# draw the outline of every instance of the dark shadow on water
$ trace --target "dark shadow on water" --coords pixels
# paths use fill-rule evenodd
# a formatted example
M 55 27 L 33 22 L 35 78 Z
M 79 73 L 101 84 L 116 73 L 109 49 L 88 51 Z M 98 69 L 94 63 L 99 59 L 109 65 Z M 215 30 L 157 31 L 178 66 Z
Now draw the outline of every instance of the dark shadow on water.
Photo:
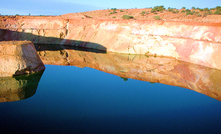
M 51 37 L 47 37 L 43 36 L 35 35 L 31 33 L 21 32 L 11 30 L 1 29 L 0 30 L 0 41 L 11 41 L 15 40 L 19 41 L 23 41 L 27 40 L 28 41 L 32 41 L 35 45 L 37 50 L 42 51 L 47 50 L 54 51 L 66 49 L 70 49 L 77 50 L 93 52 L 98 53 L 106 53 L 107 50 L 106 47 L 105 47 L 100 44 L 92 42 L 88 42 L 77 40 L 63 39 L 65 38 L 59 37 L 61 38 Z M 43 46 L 45 47 L 40 47 Z
M 26 99 L 34 95 L 36 91 L 40 80 L 43 73 L 44 72 L 41 72 L 37 73 L 28 75 L 24 75 L 12 77 L 0 77 L 0 102 L 6 102 L 17 101 L 21 100 Z
M 74 50 L 83 51 L 97 53 L 106 53 L 106 51 L 105 51 L 94 49 L 89 48 L 77 47 L 65 45 L 55 45 L 51 44 L 53 45 L 45 44 L 38 44 L 36 43 L 34 44 L 37 51 L 55 51 L 70 50 Z

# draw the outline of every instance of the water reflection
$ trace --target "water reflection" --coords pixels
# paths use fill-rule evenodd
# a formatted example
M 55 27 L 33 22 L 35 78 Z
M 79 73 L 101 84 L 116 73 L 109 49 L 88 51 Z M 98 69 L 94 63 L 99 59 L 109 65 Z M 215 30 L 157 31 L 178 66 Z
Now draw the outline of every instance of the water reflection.
M 92 68 L 116 75 L 127 81 L 127 78 L 135 79 L 143 81 L 147 81 L 153 83 L 161 83 L 169 85 L 182 87 L 193 90 L 211 97 L 221 101 L 221 70 L 213 69 L 198 65 L 188 63 L 169 58 L 163 57 L 147 57 L 143 55 L 134 55 L 111 53 L 104 53 L 92 51 L 92 53 L 90 50 L 84 51 L 77 50 L 76 48 L 72 48 L 63 46 L 54 46 L 40 45 L 36 47 L 41 58 L 44 64 L 57 65 L 71 65 L 76 66 L 81 68 L 86 67 Z
M 30 97 L 34 95 L 37 89 L 38 85 L 39 82 L 43 72 L 41 72 L 39 73 L 27 75 L 24 75 L 12 77 L 0 77 L 0 102 L 6 102 L 17 101 L 25 99 Z

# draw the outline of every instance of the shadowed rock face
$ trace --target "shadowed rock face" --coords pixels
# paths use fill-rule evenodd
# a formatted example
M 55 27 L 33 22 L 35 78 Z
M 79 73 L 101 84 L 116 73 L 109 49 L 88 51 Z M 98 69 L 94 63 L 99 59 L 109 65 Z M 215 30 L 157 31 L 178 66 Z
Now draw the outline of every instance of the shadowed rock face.
M 53 47 L 45 45 L 36 46 L 38 53 L 44 64 L 59 65 L 71 65 L 83 68 L 84 67 L 88 67 L 116 75 L 123 78 L 128 78 L 151 82 L 152 83 L 161 83 L 169 85 L 182 87 L 193 90 L 197 92 L 202 93 L 206 95 L 221 101 L 221 71 L 216 69 L 208 68 L 203 66 L 192 64 L 174 59 L 170 58 L 160 57 L 149 57 L 142 55 L 133 55 L 112 53 L 90 52 L 89 50 L 83 51 L 76 50 L 76 48 L 67 47 L 63 46 L 57 47 Z
M 37 89 L 38 85 L 39 82 L 42 75 L 42 72 L 40 73 L 30 75 L 26 75 L 13 77 L 0 77 L 0 102 L 6 102 L 17 101 L 25 99 L 30 97 L 34 95 Z
M 221 69 L 221 27 L 221 23 L 177 22 L 155 21 L 129 20 L 110 20 L 88 19 L 71 19 L 47 17 L 30 18 L 26 17 L 27 18 L 9 18 L 0 20 L 0 40 L 29 40 L 35 43 L 48 44 L 58 44 L 74 46 L 87 48 L 91 48 L 106 51 L 122 53 L 155 55 L 171 57 L 180 60 L 213 68 Z
M 0 42 L 0 68 L 0 77 L 4 77 L 11 76 L 26 74 L 40 72 L 40 71 L 44 71 L 45 67 L 43 63 L 39 57 L 34 46 L 32 42 L 28 41 L 4 41 Z

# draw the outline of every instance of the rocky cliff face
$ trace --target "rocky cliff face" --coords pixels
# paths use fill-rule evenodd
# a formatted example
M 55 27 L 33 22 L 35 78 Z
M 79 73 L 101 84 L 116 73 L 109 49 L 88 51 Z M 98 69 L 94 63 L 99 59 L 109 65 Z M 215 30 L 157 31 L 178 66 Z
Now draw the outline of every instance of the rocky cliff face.
M 0 42 L 0 67 L 1 65 L 0 72 L 0 77 L 14 76 L 17 75 L 34 73 L 42 71 L 44 71 L 45 67 L 43 63 L 39 57 L 34 46 L 32 42 L 28 41 L 15 41 L 17 42 L 11 41 L 8 41 L 4 42 Z
M 214 68 L 221 69 L 221 61 L 220 63 L 221 55 L 221 23 L 206 23 L 176 22 L 154 21 L 132 20 L 110 20 L 88 19 L 67 19 L 60 17 L 34 17 L 30 18 L 9 18 L 0 20 L 0 34 L 1 40 L 29 40 L 35 43 L 46 44 L 58 44 L 89 48 L 121 53 L 142 54 L 171 57 L 181 60 Z
M 144 55 L 138 55 L 111 53 L 102 53 L 100 52 L 96 53 L 88 51 L 84 51 L 74 50 L 74 48 L 66 47 L 62 46 L 58 47 L 44 45 L 46 46 L 39 46 L 37 47 L 40 57 L 45 64 L 58 65 L 73 65 L 81 68 L 88 67 L 92 68 L 108 73 L 116 75 L 123 78 L 129 78 L 143 81 L 147 81 L 153 83 L 161 83 L 169 85 L 182 87 L 193 90 L 197 92 L 202 93 L 206 95 L 221 101 L 221 70 L 213 69 L 206 67 L 176 60 L 177 59 L 162 57 L 152 57 L 154 56 L 147 57 Z

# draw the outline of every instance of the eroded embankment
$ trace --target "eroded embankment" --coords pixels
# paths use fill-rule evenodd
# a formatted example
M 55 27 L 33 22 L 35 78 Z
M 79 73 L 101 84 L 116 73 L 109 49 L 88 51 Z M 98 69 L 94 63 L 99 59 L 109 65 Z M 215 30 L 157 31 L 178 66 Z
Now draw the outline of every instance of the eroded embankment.
M 84 19 L 65 19 L 57 17 L 27 18 L 15 18 L 1 19 L 0 24 L 1 32 L 0 30 L 1 40 L 30 40 L 35 43 L 46 44 L 58 44 L 97 49 L 107 51 L 123 53 L 143 54 L 172 57 L 181 60 L 214 68 L 221 69 L 221 61 L 220 63 L 221 55 L 221 23 L 207 23 L 175 22 L 153 21 L 131 20 L 106 20 Z

